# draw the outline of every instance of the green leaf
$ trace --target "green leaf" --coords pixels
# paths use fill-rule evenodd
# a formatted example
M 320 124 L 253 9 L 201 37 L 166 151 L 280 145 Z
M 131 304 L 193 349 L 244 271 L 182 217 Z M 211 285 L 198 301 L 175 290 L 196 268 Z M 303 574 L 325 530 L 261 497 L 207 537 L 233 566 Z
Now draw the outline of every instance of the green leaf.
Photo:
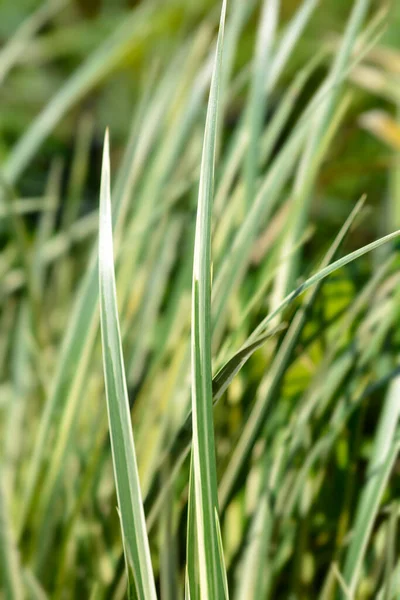
M 107 131 L 105 138 L 100 198 L 99 255 L 99 272 L 100 310 L 104 371 L 111 444 L 116 488 L 126 560 L 133 570 L 137 594 L 140 600 L 153 600 L 157 597 L 151 563 L 149 544 L 147 536 L 131 422 L 128 396 L 126 383 L 117 306 L 114 267 L 111 212 L 109 144 Z
M 196 522 L 197 553 L 199 562 L 200 584 L 201 597 L 205 600 L 217 600 L 225 598 L 225 568 L 220 556 L 215 515 L 218 510 L 218 505 L 213 416 L 211 344 L 211 220 L 214 179 L 219 83 L 221 75 L 221 68 L 226 4 L 224 0 L 222 8 L 214 69 L 212 79 L 206 120 L 200 176 L 195 241 L 193 273 L 192 302 L 192 407 L 193 429 L 193 470 Z
M 352 593 L 355 593 L 362 563 L 378 510 L 387 482 L 400 448 L 400 432 L 398 426 L 400 418 L 400 379 L 396 378 L 389 387 L 376 433 L 374 447 L 367 474 L 367 479 L 361 494 L 356 516 L 350 545 L 347 551 L 344 570 L 344 579 Z
M 16 547 L 10 520 L 8 496 L 4 484 L 3 471 L 0 464 L 0 573 L 3 591 L 5 600 L 22 600 L 23 596 L 22 585 L 22 576 Z
M 249 139 L 244 166 L 245 170 L 244 174 L 246 189 L 245 203 L 248 208 L 254 199 L 260 159 L 260 139 L 264 117 L 266 113 L 267 99 L 270 86 L 265 83 L 269 80 L 271 69 L 271 57 L 278 19 L 279 5 L 279 0 L 265 0 L 262 9 L 253 62 L 253 75 L 251 83 L 249 100 L 247 106 L 248 132 Z
M 265 334 L 252 343 L 246 345 L 232 356 L 216 374 L 213 379 L 212 385 L 214 402 L 216 402 L 222 395 L 230 384 L 233 379 L 249 359 L 253 353 L 257 350 L 272 336 L 283 330 L 285 326 L 281 324 Z
M 248 342 L 251 342 L 264 332 L 270 321 L 295 299 L 311 287 L 324 279 L 334 272 L 364 255 L 397 238 L 400 234 L 400 229 L 392 233 L 382 237 L 375 241 L 347 255 L 327 266 L 309 278 L 284 298 L 277 308 L 264 319 L 261 322 L 248 338 Z

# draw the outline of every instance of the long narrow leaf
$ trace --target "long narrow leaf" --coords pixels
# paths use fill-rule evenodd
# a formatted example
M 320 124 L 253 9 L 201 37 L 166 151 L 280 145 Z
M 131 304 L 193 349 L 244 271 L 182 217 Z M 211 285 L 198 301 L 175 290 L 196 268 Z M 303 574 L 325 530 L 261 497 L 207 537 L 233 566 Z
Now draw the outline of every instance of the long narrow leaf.
M 376 434 L 373 454 L 370 461 L 366 483 L 362 493 L 357 512 L 352 539 L 347 553 L 344 570 L 344 578 L 352 593 L 355 593 L 362 562 L 378 509 L 386 484 L 399 450 L 400 442 L 398 427 L 398 422 L 400 418 L 400 379 L 396 378 L 389 388 Z
M 211 84 L 204 138 L 199 191 L 194 254 L 192 301 L 192 405 L 193 427 L 193 468 L 197 542 L 200 577 L 200 589 L 202 600 L 217 600 L 225 597 L 224 576 L 224 566 L 221 560 L 215 514 L 218 508 L 217 484 L 212 404 L 211 321 L 211 214 L 213 193 L 219 86 L 226 7 L 226 0 L 223 1 L 215 64 Z
M 308 289 L 332 273 L 366 254 L 393 240 L 400 235 L 400 230 L 397 230 L 349 254 L 322 269 L 307 280 L 284 298 L 277 308 L 262 321 L 252 333 L 246 343 L 250 343 L 263 333 L 266 327 L 274 317 L 278 314 L 296 298 Z
M 9 511 L 9 504 L 4 484 L 3 470 L 1 467 L 0 472 L 0 576 L 1 586 L 6 600 L 22 600 L 23 596 L 22 590 L 21 571 L 16 547 L 14 538 L 12 534 Z
M 132 566 L 138 598 L 142 600 L 154 600 L 156 596 L 155 584 L 152 569 L 137 467 L 123 359 L 116 296 L 113 251 L 110 188 L 109 140 L 106 132 L 103 160 L 100 199 L 99 261 L 100 311 L 104 369 L 111 443 L 116 486 L 124 546 L 127 562 Z

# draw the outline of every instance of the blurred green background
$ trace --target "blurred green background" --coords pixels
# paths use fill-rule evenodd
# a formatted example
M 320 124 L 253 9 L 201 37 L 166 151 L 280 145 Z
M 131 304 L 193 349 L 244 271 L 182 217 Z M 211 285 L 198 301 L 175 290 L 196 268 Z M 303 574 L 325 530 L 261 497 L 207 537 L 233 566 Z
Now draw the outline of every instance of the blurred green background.
M 7 77 L 0 90 L 0 157 L 4 158 L 35 117 L 79 65 L 123 23 L 132 7 L 147 9 L 152 4 L 157 9 L 114 69 L 87 91 L 54 129 L 20 182 L 21 192 L 28 195 L 40 193 L 50 163 L 56 155 L 62 159 L 64 169 L 69 170 L 76 130 L 81 119 L 88 114 L 94 123 L 92 150 L 95 160 L 90 175 L 92 189 L 87 189 L 86 205 L 97 201 L 99 152 L 105 127 L 109 126 L 112 134 L 114 154 L 118 155 L 118 147 L 124 143 L 134 107 L 144 82 L 152 70 L 161 72 L 184 39 L 193 34 L 211 10 L 215 23 L 220 3 L 214 0 L 116 1 L 68 1 L 42 28 Z M 362 126 L 359 119 L 362 113 L 379 107 L 393 115 L 393 106 L 398 99 L 399 45 L 400 7 L 398 2 L 387 3 L 377 0 L 372 3 L 371 13 L 390 5 L 390 16 L 378 44 L 392 52 L 379 58 L 376 68 L 384 79 L 377 87 L 373 72 L 363 74 L 352 88 L 354 95 L 351 107 L 320 174 L 319 181 L 325 202 L 315 208 L 324 228 L 341 223 L 349 208 L 345 203 L 367 191 L 370 206 L 379 206 L 384 192 L 386 168 L 391 159 L 390 149 Z M 324 0 L 312 17 L 273 95 L 271 112 L 278 106 L 283 91 L 298 69 L 324 46 L 337 40 L 349 15 L 350 3 L 346 0 Z M 13 1 L 3 0 L 0 7 L 0 34 L 3 44 L 32 13 L 45 3 L 25 0 Z M 257 10 L 248 23 L 241 37 L 236 58 L 236 71 L 249 61 L 252 54 L 258 15 Z M 280 22 L 282 27 L 299 6 L 299 1 L 283 0 L 280 11 Z M 322 67 L 314 75 L 304 92 L 303 102 L 309 98 L 327 70 Z M 228 115 L 233 120 L 240 114 L 241 108 L 237 100 Z

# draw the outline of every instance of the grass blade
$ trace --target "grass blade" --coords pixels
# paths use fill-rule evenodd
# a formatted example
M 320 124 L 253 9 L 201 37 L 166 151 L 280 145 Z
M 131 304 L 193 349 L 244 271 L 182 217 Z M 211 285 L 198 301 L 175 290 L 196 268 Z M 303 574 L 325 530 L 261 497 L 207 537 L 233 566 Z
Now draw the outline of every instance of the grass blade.
M 122 351 L 116 296 L 113 251 L 110 191 L 110 174 L 108 133 L 106 133 L 103 160 L 100 202 L 99 261 L 100 310 L 104 369 L 108 412 L 114 471 L 124 546 L 127 563 L 132 566 L 138 598 L 145 600 L 157 598 L 151 563 L 150 552 L 145 523 L 131 422 Z
M 12 534 L 8 506 L 9 504 L 4 483 L 4 479 L 2 470 L 0 470 L 0 573 L 3 591 L 5 600 L 22 600 L 23 596 L 22 589 L 21 572 L 17 552 Z
M 213 378 L 212 386 L 213 388 L 213 399 L 215 403 L 218 400 L 226 390 L 233 379 L 256 350 L 257 350 L 272 336 L 281 331 L 284 327 L 280 325 L 280 326 L 271 329 L 271 330 L 254 342 L 244 347 L 233 355 L 216 374 Z
M 200 179 L 196 227 L 193 274 L 192 303 L 192 406 L 193 428 L 193 469 L 197 542 L 200 578 L 200 587 L 201 597 L 205 600 L 217 600 L 225 597 L 224 576 L 224 566 L 221 560 L 215 514 L 218 509 L 218 503 L 212 404 L 211 319 L 211 216 L 214 176 L 219 86 L 226 7 L 226 0 L 223 1 L 215 64 L 211 84 L 204 138 Z
M 387 481 L 400 448 L 399 434 L 397 425 L 400 418 L 400 379 L 398 378 L 390 385 L 378 428 L 376 434 L 374 450 L 369 466 L 367 480 L 359 504 L 351 543 L 347 553 L 344 571 L 344 578 L 351 592 L 355 592 L 363 559 L 382 495 L 385 489 Z
M 266 110 L 268 87 L 265 86 L 265 79 L 269 74 L 272 49 L 278 20 L 279 4 L 278 0 L 266 0 L 263 5 L 260 25 L 257 38 L 253 69 L 253 74 L 249 99 L 247 109 L 249 140 L 244 166 L 245 172 L 246 198 L 245 202 L 247 207 L 251 204 L 254 198 L 256 189 L 256 181 L 258 176 L 259 156 L 259 147 L 264 115 Z
M 392 233 L 382 237 L 372 243 L 368 244 L 357 250 L 348 254 L 340 259 L 322 269 L 318 272 L 309 278 L 284 298 L 277 308 L 264 319 L 251 334 L 247 341 L 249 343 L 253 342 L 257 337 L 263 333 L 266 327 L 274 317 L 278 314 L 296 298 L 306 290 L 325 278 L 332 273 L 371 251 L 376 249 L 400 236 L 400 229 Z
M 198 573 L 196 569 L 197 560 L 196 533 L 195 495 L 193 473 L 193 451 L 191 454 L 190 464 L 188 498 L 187 536 L 186 559 L 186 599 L 193 600 L 200 600 L 199 593 L 199 582 Z

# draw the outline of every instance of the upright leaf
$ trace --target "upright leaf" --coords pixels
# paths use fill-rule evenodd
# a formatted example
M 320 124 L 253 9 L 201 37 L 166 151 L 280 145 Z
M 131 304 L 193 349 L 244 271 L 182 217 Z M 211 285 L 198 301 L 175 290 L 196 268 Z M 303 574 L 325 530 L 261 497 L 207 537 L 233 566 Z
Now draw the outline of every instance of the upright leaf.
M 152 568 L 136 460 L 124 366 L 117 306 L 114 267 L 110 191 L 110 169 L 108 133 L 106 133 L 103 158 L 100 200 L 99 255 L 100 311 L 104 370 L 113 465 L 126 561 L 133 569 L 137 595 L 140 600 L 155 600 L 157 596 Z
M 211 85 L 204 136 L 198 202 L 195 240 L 192 297 L 192 396 L 193 440 L 193 469 L 197 542 L 199 565 L 201 598 L 205 600 L 217 600 L 225 597 L 225 582 L 224 567 L 220 553 L 217 526 L 215 514 L 218 509 L 217 485 L 212 407 L 213 403 L 211 349 L 211 218 L 213 193 L 219 86 L 221 74 L 221 63 L 226 7 L 226 0 L 223 1 L 216 55 Z

